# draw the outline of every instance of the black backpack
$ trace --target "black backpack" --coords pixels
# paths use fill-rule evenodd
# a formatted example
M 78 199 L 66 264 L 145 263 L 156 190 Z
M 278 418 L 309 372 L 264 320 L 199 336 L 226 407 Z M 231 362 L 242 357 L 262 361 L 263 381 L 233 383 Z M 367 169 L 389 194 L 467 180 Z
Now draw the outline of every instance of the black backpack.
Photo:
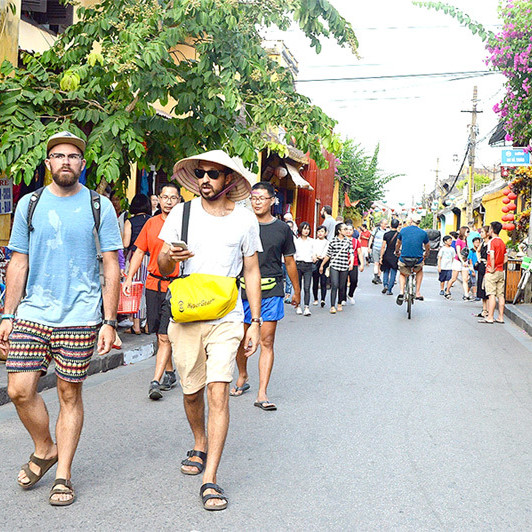
M 94 221 L 93 233 L 97 254 L 97 258 L 99 266 L 99 275 L 101 287 L 105 285 L 105 280 L 103 270 L 103 256 L 101 252 L 101 248 L 98 230 L 99 232 L 101 213 L 101 199 L 99 194 L 95 190 L 90 190 L 90 203 Z M 29 202 L 27 216 L 27 226 L 30 234 L 34 229 L 32 222 L 33 216 L 38 202 L 43 192 L 45 187 L 42 187 L 33 192 Z

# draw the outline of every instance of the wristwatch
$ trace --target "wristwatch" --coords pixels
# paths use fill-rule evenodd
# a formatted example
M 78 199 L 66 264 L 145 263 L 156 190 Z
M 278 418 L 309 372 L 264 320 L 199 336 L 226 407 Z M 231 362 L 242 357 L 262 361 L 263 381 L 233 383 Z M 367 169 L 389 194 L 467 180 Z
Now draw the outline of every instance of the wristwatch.
M 251 318 L 251 323 L 258 323 L 259 325 L 259 327 L 261 327 L 263 323 L 263 321 L 262 317 L 258 318 Z
M 117 320 L 109 320 L 105 319 L 102 321 L 102 325 L 108 325 L 114 328 L 115 329 L 117 329 L 118 324 Z

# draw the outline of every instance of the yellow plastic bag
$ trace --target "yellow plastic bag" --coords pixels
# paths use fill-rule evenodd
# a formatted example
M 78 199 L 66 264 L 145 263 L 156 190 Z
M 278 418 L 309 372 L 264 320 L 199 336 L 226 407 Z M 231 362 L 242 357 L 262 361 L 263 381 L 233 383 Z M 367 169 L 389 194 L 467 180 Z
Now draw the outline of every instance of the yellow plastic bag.
M 180 323 L 215 320 L 223 317 L 235 308 L 238 298 L 238 290 L 235 278 L 206 274 L 195 273 L 176 279 L 169 285 L 171 310 L 172 317 L 175 321 Z

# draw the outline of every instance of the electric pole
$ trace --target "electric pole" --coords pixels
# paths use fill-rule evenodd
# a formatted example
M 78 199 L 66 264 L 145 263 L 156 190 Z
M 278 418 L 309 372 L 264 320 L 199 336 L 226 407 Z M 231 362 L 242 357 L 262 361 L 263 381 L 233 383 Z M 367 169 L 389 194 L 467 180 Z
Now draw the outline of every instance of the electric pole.
M 472 117 L 470 128 L 469 147 L 469 168 L 468 191 L 466 214 L 467 222 L 473 222 L 473 203 L 474 175 L 475 154 L 477 130 L 477 114 L 483 112 L 477 110 L 477 105 L 478 101 L 477 96 L 477 86 L 474 86 L 473 91 L 473 97 L 472 101 L 473 105 L 473 109 L 471 110 L 462 111 L 462 112 L 471 113 Z

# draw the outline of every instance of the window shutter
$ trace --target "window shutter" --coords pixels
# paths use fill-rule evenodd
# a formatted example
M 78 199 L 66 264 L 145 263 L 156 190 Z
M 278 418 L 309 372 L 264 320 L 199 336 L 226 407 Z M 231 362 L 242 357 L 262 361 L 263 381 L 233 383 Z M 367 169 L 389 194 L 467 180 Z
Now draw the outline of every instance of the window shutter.
M 28 11 L 34 13 L 47 13 L 47 0 L 22 0 L 21 11 Z
M 57 25 L 68 26 L 72 24 L 73 20 L 73 5 L 64 5 L 57 0 L 47 0 L 47 22 L 52 25 Z

